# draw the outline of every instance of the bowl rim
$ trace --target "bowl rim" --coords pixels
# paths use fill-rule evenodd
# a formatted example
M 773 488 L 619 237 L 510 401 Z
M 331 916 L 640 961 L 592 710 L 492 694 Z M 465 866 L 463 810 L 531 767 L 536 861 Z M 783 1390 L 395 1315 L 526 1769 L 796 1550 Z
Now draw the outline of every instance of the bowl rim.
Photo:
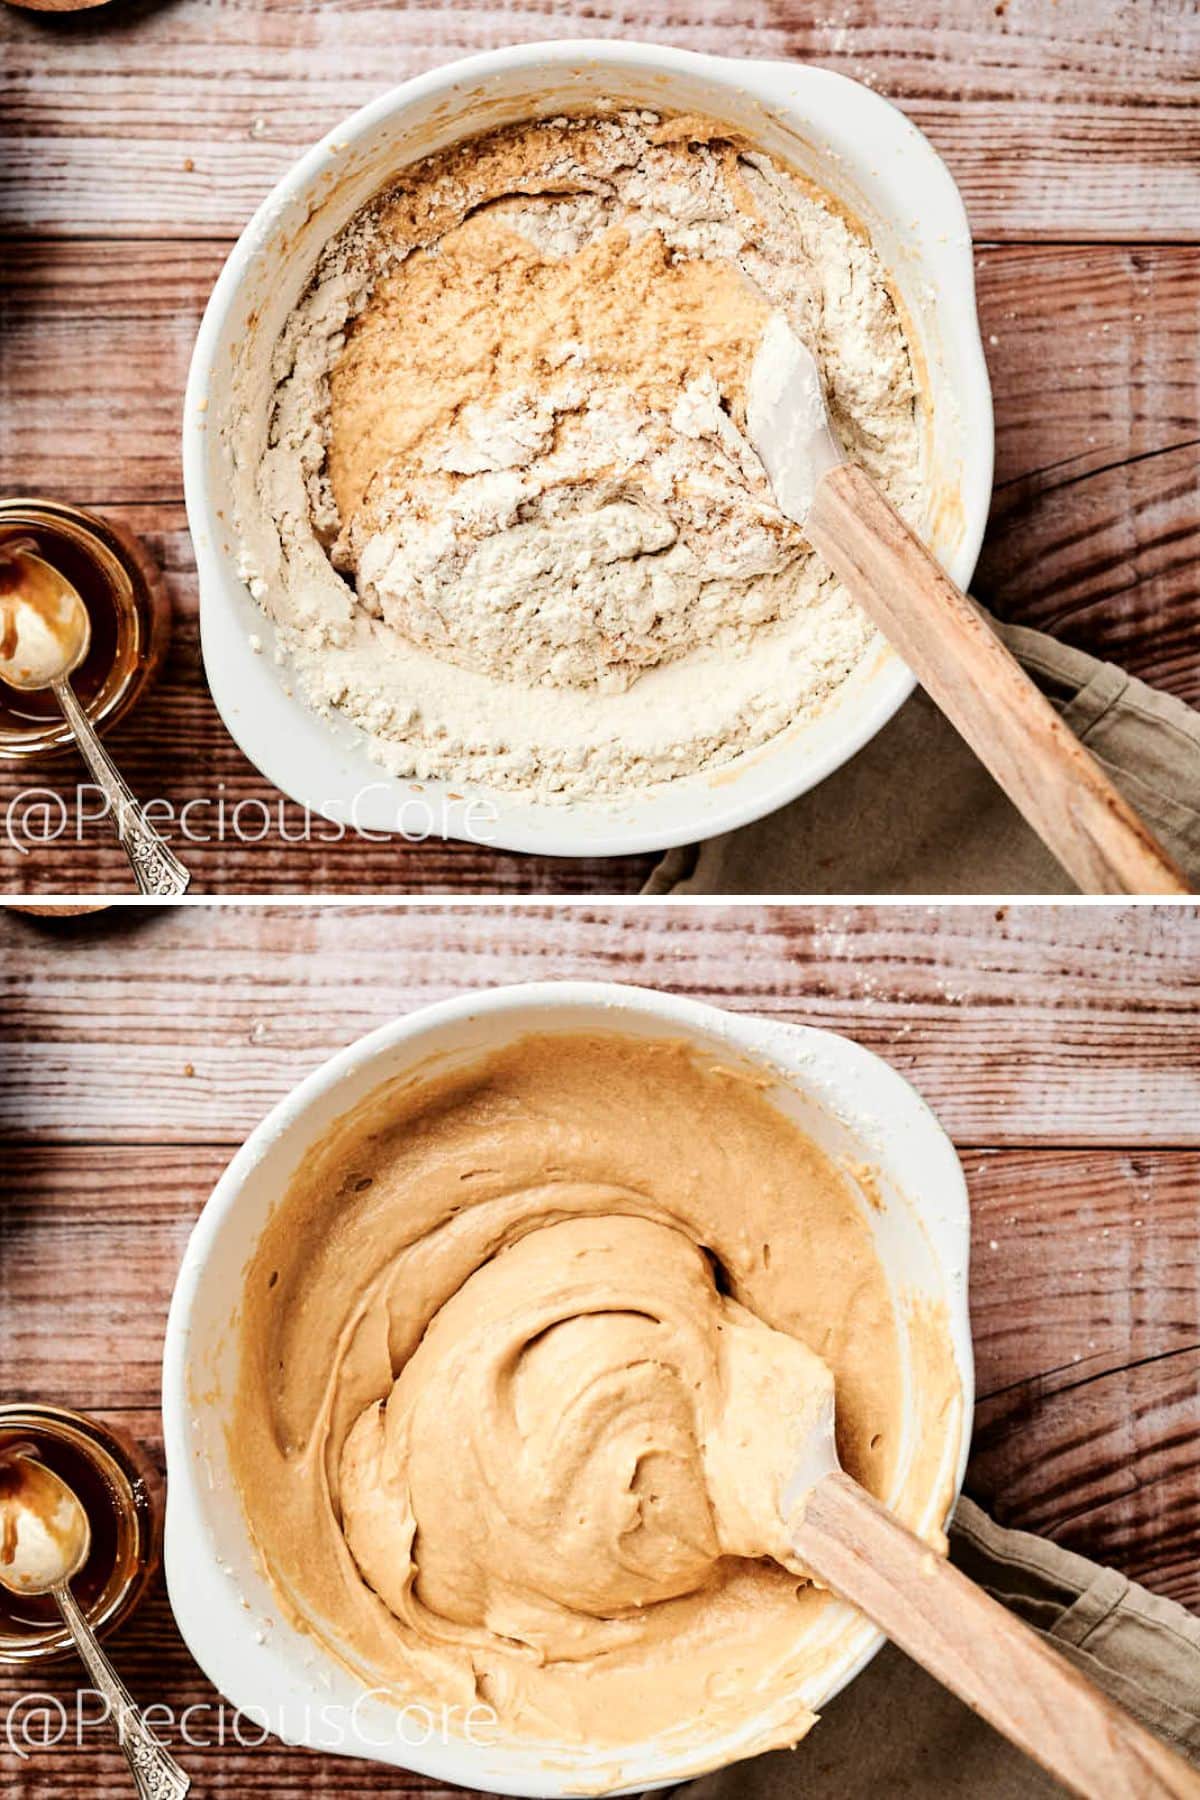
M 466 991 L 395 1017 L 334 1053 L 286 1093 L 251 1131 L 219 1178 L 190 1233 L 171 1298 L 162 1358 L 162 1414 L 167 1473 L 163 1568 L 171 1610 L 189 1651 L 220 1693 L 242 1711 L 265 1710 L 245 1689 L 244 1670 L 236 1661 L 246 1646 L 227 1636 L 214 1636 L 204 1595 L 222 1569 L 206 1525 L 200 1472 L 187 1435 L 195 1407 L 190 1384 L 191 1316 L 210 1253 L 260 1159 L 316 1105 L 388 1053 L 406 1045 L 419 1055 L 421 1040 L 445 1026 L 485 1017 L 594 1009 L 617 1031 L 624 1015 L 720 1037 L 732 1052 L 762 1064 L 821 1098 L 822 1074 L 872 1087 L 872 1115 L 887 1108 L 903 1126 L 920 1132 L 939 1203 L 935 1219 L 919 1215 L 944 1281 L 953 1355 L 961 1386 L 961 1430 L 944 1520 L 947 1524 L 962 1489 L 970 1446 L 974 1396 L 974 1363 L 968 1304 L 970 1217 L 965 1175 L 954 1144 L 922 1095 L 896 1067 L 854 1039 L 821 1027 L 745 1013 L 644 986 L 583 980 L 550 980 Z M 440 1780 L 472 1785 L 475 1748 L 446 1737 L 422 1747 L 390 1743 L 369 1758 Z M 526 1770 L 508 1777 L 492 1768 L 482 1771 L 493 1792 L 558 1797 L 580 1789 L 545 1763 L 540 1782 Z M 686 1773 L 654 1771 L 637 1763 L 638 1777 L 605 1792 L 634 1793 L 686 1779 Z M 851 1682 L 884 1644 L 883 1633 L 873 1632 L 822 1703 Z M 306 1715 L 307 1731 L 293 1740 L 325 1752 L 337 1748 L 316 1736 Z
M 290 753 L 282 704 L 271 706 L 262 670 L 241 629 L 221 617 L 233 603 L 222 592 L 227 578 L 216 546 L 224 530 L 210 489 L 204 407 L 219 338 L 250 268 L 286 206 L 328 174 L 331 158 L 416 104 L 505 72 L 535 72 L 579 62 L 707 79 L 720 86 L 747 88 L 772 113 L 787 114 L 799 101 L 782 83 L 839 94 L 922 155 L 921 181 L 936 184 L 938 205 L 955 227 L 941 253 L 957 264 L 952 296 L 966 405 L 981 438 L 963 461 L 959 484 L 964 530 L 953 560 L 962 585 L 970 579 L 984 537 L 995 458 L 991 394 L 975 302 L 973 251 L 965 205 L 945 162 L 912 120 L 884 96 L 838 72 L 787 59 L 733 57 L 605 38 L 567 38 L 481 51 L 422 73 L 372 99 L 302 154 L 259 206 L 225 262 L 204 313 L 191 360 L 184 403 L 183 456 L 185 503 L 198 566 L 202 644 L 208 685 L 225 727 L 246 756 L 275 787 L 310 812 L 345 825 L 345 806 L 329 797 L 347 784 L 335 776 L 344 748 L 334 734 L 339 722 L 320 721 L 324 734 L 319 759 L 328 778 L 326 795 L 315 790 L 314 771 Z M 474 842 L 491 849 L 568 857 L 624 855 L 660 851 L 712 837 L 764 817 L 815 786 L 860 750 L 912 694 L 916 680 L 895 652 L 883 645 L 857 693 L 853 712 L 815 752 L 789 754 L 785 731 L 719 769 L 602 801 L 579 801 L 569 808 L 471 784 L 476 799 L 490 802 L 499 817 L 485 828 L 471 825 L 471 807 L 458 808 L 452 782 L 425 782 L 423 791 L 438 798 L 442 817 L 424 835 Z M 405 832 L 384 810 L 402 799 L 408 784 L 380 769 L 359 793 L 380 790 L 362 822 L 384 835 Z M 622 817 L 623 810 L 649 808 L 651 817 Z M 779 766 L 761 770 L 764 754 Z M 359 827 L 357 795 L 352 826 Z

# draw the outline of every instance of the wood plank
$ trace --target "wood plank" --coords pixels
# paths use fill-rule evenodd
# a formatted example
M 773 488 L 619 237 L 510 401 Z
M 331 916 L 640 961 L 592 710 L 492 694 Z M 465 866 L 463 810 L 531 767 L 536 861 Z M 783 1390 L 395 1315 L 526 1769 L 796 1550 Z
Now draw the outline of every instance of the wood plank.
M 108 507 L 105 511 L 143 536 L 165 576 L 175 612 L 171 648 L 159 682 L 125 723 L 105 739 L 141 802 L 165 801 L 177 823 L 190 801 L 202 804 L 188 815 L 188 836 L 177 824 L 174 842 L 193 876 L 194 894 L 457 893 L 589 895 L 638 892 L 658 858 L 651 855 L 601 859 L 524 856 L 434 837 L 422 842 L 395 838 L 381 842 L 346 834 L 290 802 L 255 770 L 230 738 L 209 695 L 201 661 L 195 565 L 181 504 L 164 507 Z M 96 819 L 97 799 L 82 764 L 69 756 L 42 760 L 35 769 L 0 763 L 0 892 L 15 895 L 133 892 L 128 866 L 107 821 Z
M 1200 618 L 1194 568 L 1200 552 L 1200 369 L 1193 326 L 1200 308 L 1200 261 L 1190 253 L 1078 250 L 1053 254 L 1017 250 L 987 253 L 978 259 L 981 321 L 997 401 L 996 490 L 975 589 L 1000 616 L 1045 629 L 1195 703 L 1200 699 L 1200 663 L 1195 650 Z
M 514 857 L 466 846 L 300 842 L 303 818 L 252 770 L 228 737 L 209 700 L 199 660 L 195 569 L 179 505 L 178 404 L 195 324 L 222 256 L 217 248 L 172 244 L 114 247 L 53 244 L 32 248 L 12 273 L 0 344 L 0 490 L 45 488 L 108 508 L 146 536 L 165 569 L 178 617 L 172 659 L 160 690 L 112 740 L 138 791 L 180 808 L 195 795 L 245 804 L 247 826 L 259 830 L 264 803 L 272 824 L 264 842 L 189 845 L 197 892 L 634 892 L 654 859 L 585 863 Z M 997 393 L 998 487 L 977 590 L 1003 616 L 1048 628 L 1193 701 L 1200 701 L 1200 599 L 1193 577 L 1200 527 L 1200 388 L 1194 320 L 1200 305 L 1200 250 L 1049 249 L 988 251 L 980 268 L 981 314 Z M 24 857 L 0 836 L 0 880 L 12 892 L 126 891 L 123 856 L 95 824 Z M 70 761 L 39 768 L 36 781 L 71 796 L 78 772 Z M 0 772 L 0 820 L 29 778 L 8 767 Z M 110 505 L 117 495 L 140 502 L 128 508 Z
M 972 1208 L 972 1322 L 984 1422 L 991 1427 L 1021 1405 L 1023 1430 L 1043 1407 L 1069 1407 L 1083 1384 L 1109 1381 L 1136 1364 L 1200 1351 L 1200 1244 L 1195 1231 L 1200 1155 L 1197 1151 L 992 1150 L 965 1158 Z M 0 1217 L 0 1391 L 101 1411 L 118 1396 L 123 1406 L 155 1407 L 169 1295 L 191 1226 L 237 1145 L 224 1145 L 34 1146 L 20 1154 Z M 1119 1405 L 1120 1382 L 1103 1392 L 1105 1404 Z
M 963 1157 L 972 1206 L 971 1308 L 978 1392 L 987 1422 L 1006 1414 L 1018 1389 L 1028 1388 L 1035 1408 L 1140 1362 L 1200 1351 L 1200 1235 L 1195 1231 L 1200 1190 L 1200 1159 L 1192 1151 L 1073 1151 L 983 1150 Z
M 108 1644 L 122 1677 L 143 1707 L 170 1707 L 178 1724 L 167 1728 L 160 1713 L 154 1726 L 191 1777 L 195 1794 L 230 1793 L 244 1800 L 302 1800 L 309 1795 L 365 1800 L 366 1796 L 421 1794 L 431 1800 L 467 1792 L 380 1764 L 315 1753 L 263 1739 L 261 1719 L 238 1714 L 205 1678 L 179 1638 L 160 1575 L 139 1610 Z M 68 1662 L 38 1669 L 35 1675 L 0 1667 L 0 1730 L 10 1723 L 15 1743 L 25 1749 L 26 1761 L 0 1735 L 0 1790 L 21 1800 L 126 1800 L 133 1791 L 126 1765 L 107 1728 L 95 1722 L 98 1709 L 80 1669 Z M 62 1742 L 41 1748 L 37 1737 L 22 1743 L 23 1698 L 32 1692 L 57 1699 L 68 1711 Z M 161 1429 L 157 1413 L 110 1408 L 100 1416 L 131 1435 L 162 1465 Z M 187 1707 L 196 1709 L 183 1724 Z M 76 1716 L 84 1721 L 77 1735 Z
M 1011 509 L 1045 492 L 1070 513 L 1072 488 L 1132 459 L 1183 450 L 1200 440 L 1200 361 L 1194 324 L 1200 305 L 1200 248 L 1043 247 L 988 249 L 976 259 L 980 317 L 997 405 L 997 502 L 992 529 L 1007 526 Z M 228 247 L 169 241 L 151 244 L 31 244 L 11 266 L 3 292 L 4 358 L 0 371 L 6 403 L 0 422 L 0 488 L 67 492 L 81 504 L 180 499 L 179 409 L 194 333 Z
M 0 166 L 0 219 L 11 233 L 225 236 L 235 233 L 300 152 L 353 110 L 410 75 L 480 49 L 562 35 L 573 25 L 530 0 L 499 9 L 475 0 L 451 10 L 425 5 L 396 9 L 384 0 L 329 0 L 264 7 L 251 0 L 195 0 L 188 6 L 105 9 L 70 20 L 47 21 L 5 7 L 0 28 L 8 80 L 5 115 L 10 147 Z M 701 52 L 809 60 L 861 79 L 898 102 L 932 138 L 963 188 L 976 232 L 997 238 L 1195 239 L 1200 218 L 1200 171 L 1191 87 L 1200 69 L 1200 35 L 1188 0 L 1105 9 L 1084 0 L 1007 0 L 996 6 L 941 0 L 935 20 L 916 0 L 850 0 L 824 13 L 787 4 L 740 14 L 701 5 L 632 7 L 623 0 L 597 0 L 576 28 L 595 38 L 654 39 Z
M 1194 1230 L 1200 1148 L 1170 1149 L 1196 1112 L 1196 908 L 640 908 L 196 908 L 106 914 L 68 924 L 0 916 L 0 1128 L 9 1139 L 0 1222 L 0 1391 L 66 1398 L 126 1426 L 162 1468 L 157 1366 L 169 1292 L 189 1226 L 236 1139 L 265 1104 L 331 1047 L 401 1006 L 465 986 L 533 974 L 624 975 L 743 1008 L 848 1028 L 910 1071 L 965 1146 L 973 1231 L 972 1311 L 980 1400 L 968 1488 L 1007 1521 L 1040 1529 L 1200 1611 L 1195 1480 L 1200 1374 L 1200 1243 Z M 198 1786 L 274 1796 L 408 1792 L 423 1786 L 385 1770 L 272 1746 L 244 1748 L 228 1737 L 187 1753 Z M 161 1588 L 117 1643 L 121 1667 L 143 1700 L 214 1704 L 216 1699 L 178 1641 Z M 90 1731 L 81 1748 L 35 1753 L 23 1764 L 0 1744 L 0 1787 L 24 1796 L 123 1795 L 128 1783 L 121 1761 Z M 77 1676 L 72 1668 L 39 1673 L 37 1685 L 70 1701 Z M 0 1674 L 0 1717 L 30 1681 Z M 172 1118 L 200 1134 L 194 1143 L 162 1129 Z
M 998 495 L 973 591 L 1001 618 L 1034 627 L 1110 661 L 1195 706 L 1200 705 L 1200 591 L 1195 574 L 1200 557 L 1200 444 L 1189 443 L 1087 474 L 1018 482 Z
M 968 1488 L 1001 1522 L 1049 1535 L 1200 1611 L 1200 1500 L 1194 1476 L 1200 1445 L 1200 1240 L 1196 1232 L 1200 1163 L 1192 1154 L 1060 1153 L 990 1152 L 965 1158 L 972 1203 L 971 1311 L 979 1396 Z
M 240 1795 L 268 1795 L 276 1800 L 311 1792 L 356 1797 L 389 1793 L 459 1793 L 399 1772 L 268 1744 L 258 1748 L 249 1721 L 240 1732 L 231 1708 L 224 1717 L 225 1742 L 196 1743 L 185 1760 L 200 1793 L 227 1789 Z M 222 1723 L 215 1693 L 190 1658 L 177 1633 L 160 1580 L 142 1610 L 112 1643 L 122 1674 L 144 1704 L 170 1704 L 180 1713 L 187 1704 L 215 1709 L 195 1716 L 193 1735 L 198 1741 L 208 1728 L 216 1741 Z M 0 1780 L 19 1778 L 21 1800 L 57 1800 L 61 1794 L 94 1794 L 98 1800 L 124 1800 L 129 1780 L 118 1757 L 107 1750 L 100 1730 L 87 1730 L 81 1747 L 33 1754 L 18 1772 L 16 1757 L 0 1746 Z M 1159 1544 L 1116 1531 L 1111 1520 L 1096 1513 L 1053 1527 L 1050 1533 L 1073 1549 L 1120 1568 L 1126 1574 L 1194 1609 L 1198 1603 L 1194 1562 L 1175 1571 L 1163 1566 Z M 135 1437 L 161 1469 L 163 1463 L 159 1417 L 156 1410 L 107 1407 L 100 1415 Z M 77 1679 L 73 1668 L 40 1671 L 35 1685 L 72 1705 Z M 18 1672 L 0 1670 L 0 1718 L 32 1684 Z M 979 1497 L 985 1488 L 972 1467 L 967 1488 Z M 1023 1518 L 1019 1507 L 1008 1508 L 1015 1522 Z
M 127 909 L 73 922 L 1 918 L 0 1131 L 10 1141 L 224 1143 L 242 1135 L 293 1084 L 334 1050 L 390 1018 L 446 994 L 512 981 L 552 978 L 629 979 L 742 1010 L 846 1031 L 911 1075 L 959 1144 L 1181 1147 L 1200 1145 L 1200 977 L 1195 908 L 1157 908 L 989 907 L 579 906 L 533 907 L 308 907 Z
M 181 500 L 183 491 L 180 442 L 182 399 L 191 351 L 205 303 L 224 260 L 224 248 L 172 242 L 162 244 L 36 243 L 6 254 L 0 296 L 0 388 L 4 402 L 0 419 L 0 491 L 25 493 L 52 492 L 84 505 L 119 500 Z
M 9 1399 L 35 1397 L 99 1413 L 111 1404 L 156 1409 L 159 1398 L 162 1348 L 171 1289 L 192 1225 L 234 1148 L 153 1146 L 127 1150 L 31 1148 L 6 1175 L 0 1221 L 0 1393 Z
M 1044 1400 L 1034 1389 L 1018 1391 L 978 1410 L 971 1490 L 1003 1524 L 1017 1524 L 1075 1547 L 1104 1546 L 1091 1553 L 1196 1611 L 1200 1611 L 1200 1576 L 1196 1555 L 1200 1516 L 1195 1474 L 1200 1438 L 1197 1398 L 1200 1388 L 1199 1345 L 1112 1375 L 1097 1375 Z
M 987 1151 L 966 1159 L 973 1204 L 973 1319 L 982 1403 L 967 1488 L 1011 1523 L 1038 1529 L 1198 1609 L 1200 1585 L 1194 1554 L 1198 1505 L 1193 1477 L 1200 1347 L 1194 1202 L 1200 1155 Z M 64 1400 L 107 1417 L 139 1439 L 160 1471 L 163 1461 L 157 1394 L 161 1331 L 178 1256 L 194 1215 L 225 1160 L 224 1148 L 37 1149 L 26 1158 L 0 1223 L 0 1307 L 6 1327 L 0 1353 L 0 1387 L 9 1394 Z M 225 1745 L 199 1744 L 185 1759 L 196 1780 L 234 1785 L 240 1794 L 423 1792 L 425 1784 L 280 1748 L 240 1748 L 229 1720 Z M 143 1701 L 215 1706 L 215 1696 L 180 1644 L 160 1587 L 118 1643 L 121 1668 Z M 120 1792 L 121 1766 L 90 1732 L 81 1750 L 34 1758 L 20 1773 L 21 1795 L 72 1793 L 86 1778 L 101 1795 Z M 12 1672 L 0 1674 L 0 1715 L 29 1684 Z M 39 1678 L 39 1685 L 68 1699 L 76 1677 L 69 1671 Z M 1095 1332 L 1078 1361 L 1064 1361 L 1074 1333 Z M 0 1752 L 0 1775 L 16 1766 Z
M 1027 498 L 1051 478 L 1054 491 L 1124 462 L 1181 447 L 1200 436 L 1200 374 L 1193 329 L 1200 300 L 1200 253 L 1189 247 L 989 247 L 976 255 L 977 290 L 981 327 L 997 409 L 996 491 L 1005 505 Z M 1007 524 L 1007 512 L 998 510 L 992 524 Z

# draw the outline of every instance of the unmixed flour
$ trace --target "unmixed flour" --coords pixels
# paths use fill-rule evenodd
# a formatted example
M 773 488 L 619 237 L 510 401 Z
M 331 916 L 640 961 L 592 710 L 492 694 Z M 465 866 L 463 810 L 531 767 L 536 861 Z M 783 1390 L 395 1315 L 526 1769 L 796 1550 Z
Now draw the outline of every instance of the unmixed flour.
M 874 248 L 831 202 L 717 125 L 638 113 L 522 124 L 464 144 L 408 170 L 332 242 L 277 344 L 266 453 L 241 457 L 243 503 L 267 528 L 244 533 L 246 571 L 312 704 L 348 715 L 392 772 L 575 798 L 604 798 L 725 763 L 817 709 L 845 680 L 872 644 L 872 628 L 779 508 L 746 431 L 746 383 L 769 318 L 781 314 L 816 354 L 839 436 L 915 523 L 922 507 L 918 400 L 904 332 Z

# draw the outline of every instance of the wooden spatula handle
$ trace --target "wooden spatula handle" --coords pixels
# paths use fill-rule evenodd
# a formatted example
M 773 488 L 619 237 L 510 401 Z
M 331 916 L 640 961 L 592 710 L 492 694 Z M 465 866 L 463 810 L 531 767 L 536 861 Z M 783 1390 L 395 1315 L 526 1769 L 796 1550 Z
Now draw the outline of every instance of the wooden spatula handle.
M 1151 1800 L 1200 1796 L 1200 1775 L 1100 1691 L 1016 1617 L 919 1540 L 850 1477 L 840 1471 L 823 1478 L 810 1493 L 794 1540 L 797 1554 L 817 1579 L 860 1609 L 900 1647 L 1074 1793 L 1091 1800 Z
M 978 606 L 955 586 L 863 470 L 843 462 L 819 480 L 805 534 L 894 647 L 1020 811 L 1085 893 L 1184 894 L 1190 891 L 1184 877 L 1083 744 L 1072 733 L 991 628 Z

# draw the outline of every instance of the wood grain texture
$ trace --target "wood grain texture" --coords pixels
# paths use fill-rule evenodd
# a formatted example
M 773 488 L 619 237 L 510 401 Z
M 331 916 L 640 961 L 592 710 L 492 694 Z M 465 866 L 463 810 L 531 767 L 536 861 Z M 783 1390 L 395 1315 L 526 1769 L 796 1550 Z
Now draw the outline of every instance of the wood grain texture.
M 564 894 L 637 893 L 657 858 L 566 859 L 517 855 L 437 838 L 376 842 L 353 837 L 284 798 L 243 756 L 224 727 L 209 694 L 201 659 L 195 568 L 181 503 L 164 506 L 105 507 L 106 513 L 141 536 L 162 569 L 175 611 L 173 635 L 163 675 L 128 720 L 104 739 L 140 801 L 165 800 L 175 821 L 190 802 L 189 837 L 176 830 L 171 843 L 193 874 L 192 894 L 415 893 Z M 133 893 L 128 866 L 107 821 L 97 818 L 97 801 L 81 761 L 69 756 L 43 760 L 31 769 L 0 763 L 0 893 Z
M 1084 894 L 1180 896 L 1192 892 L 1182 872 L 1084 744 L 1073 733 L 1004 643 L 981 608 L 957 587 L 862 467 L 843 460 L 820 478 L 804 525 L 813 546 L 911 669 L 923 687 Z
M 342 1044 L 410 1008 L 469 986 L 548 978 L 625 979 L 785 1019 L 848 1031 L 910 1072 L 960 1144 L 1184 1147 L 1200 1144 L 1200 962 L 1187 911 L 1012 907 L 998 923 L 989 908 L 579 907 L 534 907 L 347 907 L 125 909 L 59 925 L 8 914 L 0 919 L 0 981 L 5 999 L 1 1040 L 21 1048 L 0 1062 L 0 1131 L 11 1137 L 79 1141 L 223 1143 L 243 1134 L 296 1080 Z
M 12 238 L 0 282 L 0 494 L 40 488 L 111 509 L 145 531 L 167 564 L 180 635 L 164 687 L 113 739 L 139 791 L 178 806 L 193 796 L 244 802 L 246 821 L 268 820 L 262 841 L 187 846 L 197 892 L 630 893 L 642 885 L 653 858 L 581 863 L 514 857 L 470 846 L 296 842 L 304 823 L 245 763 L 210 706 L 197 655 L 194 574 L 180 509 L 179 418 L 185 368 L 201 309 L 234 235 L 299 151 L 362 102 L 409 74 L 479 48 L 579 31 L 601 38 L 639 36 L 722 53 L 805 58 L 854 75 L 896 99 L 932 136 L 963 189 L 978 237 L 981 318 L 997 397 L 998 490 L 975 591 L 1002 617 L 1048 628 L 1195 703 L 1200 700 L 1200 602 L 1193 571 L 1200 548 L 1200 344 L 1194 326 L 1200 299 L 1200 132 L 1191 98 L 1200 63 L 1200 27 L 1190 0 L 1137 0 L 1113 10 L 1090 0 L 939 0 L 938 8 L 857 0 L 814 11 L 772 1 L 739 19 L 705 6 L 648 12 L 608 0 L 575 22 L 536 0 L 505 7 L 393 6 L 380 0 L 135 0 L 88 16 L 48 19 L 0 7 L 0 232 Z M 122 858 L 96 825 L 23 856 L 0 834 L 0 887 L 15 892 L 128 891 Z M 70 803 L 77 771 L 68 761 L 38 771 Z M 25 782 L 0 771 L 0 807 Z
M 123 1423 L 162 1465 L 158 1396 L 162 1334 L 175 1271 L 198 1210 L 242 1136 L 301 1075 L 360 1032 L 424 1001 L 499 981 L 576 975 L 638 981 L 759 1013 L 832 1026 L 881 1051 L 929 1096 L 961 1148 L 972 1204 L 972 1310 L 979 1402 L 968 1488 L 1006 1522 L 1033 1526 L 1200 1611 L 1200 1234 L 1196 1232 L 1200 1111 L 1200 909 L 718 907 L 526 906 L 124 909 L 68 922 L 0 915 L 0 1393 L 62 1399 Z M 241 1746 L 230 1736 L 187 1754 L 200 1793 L 376 1796 L 424 1789 L 417 1778 L 274 1747 Z M 182 1648 L 160 1590 L 116 1643 L 123 1675 L 144 1700 L 215 1705 L 215 1697 Z M 128 1790 L 122 1762 L 91 1730 L 81 1747 L 18 1761 L 0 1744 L 0 1791 L 33 1800 L 76 1794 L 116 1800 Z M 53 1693 L 71 1694 L 76 1678 L 70 1668 L 38 1678 Z M 0 1675 L 0 1716 L 28 1681 Z
M 1200 69 L 1200 45 L 1190 0 L 1136 0 L 1115 9 L 1087 0 L 1008 0 L 1001 6 L 941 0 L 934 13 L 914 0 L 852 0 L 822 10 L 769 0 L 750 10 L 599 1 L 573 16 L 535 0 L 499 7 L 477 1 L 448 10 L 428 0 L 398 9 L 382 0 L 202 0 L 162 7 L 143 0 L 95 17 L 48 24 L 6 9 L 0 17 L 12 152 L 0 167 L 0 219 L 11 233 L 224 237 L 243 222 L 299 153 L 353 110 L 404 78 L 458 56 L 503 44 L 574 35 L 659 41 L 699 51 L 812 61 L 863 80 L 903 105 L 946 157 L 963 189 L 976 233 L 988 237 L 1195 240 L 1200 218 L 1200 176 L 1192 86 Z
M 1140 1581 L 1200 1611 L 1200 1495 L 1193 1475 L 1200 1455 L 1200 1166 L 1188 1152 L 986 1152 L 964 1158 L 972 1205 L 972 1325 L 977 1365 L 977 1400 L 970 1489 L 998 1519 L 1072 1542 L 1106 1546 L 1098 1559 L 1124 1567 L 1127 1552 L 1136 1555 Z
M 979 1402 L 969 1485 L 1001 1519 L 1055 1535 L 1200 1610 L 1200 1497 L 1191 1478 L 1197 1455 L 1197 1392 L 1200 1369 L 1200 1244 L 1193 1224 L 1200 1185 L 1200 1153 L 991 1149 L 965 1158 L 972 1208 L 972 1317 Z M 191 1226 L 232 1153 L 229 1145 L 42 1145 L 23 1150 L 0 1223 L 0 1394 L 56 1401 L 104 1414 L 115 1400 L 145 1416 L 156 1446 L 161 1350 L 171 1287 Z
M 429 1800 L 465 1796 L 465 1790 L 438 1784 L 402 1770 L 263 1742 L 260 1722 L 237 1715 L 208 1683 L 182 1644 L 160 1579 L 132 1620 L 110 1641 L 109 1649 L 125 1682 L 143 1707 L 169 1706 L 179 1718 L 187 1707 L 195 1708 L 188 1721 L 188 1743 L 178 1733 L 164 1732 L 169 1745 L 192 1778 L 192 1795 L 231 1797 L 235 1800 L 304 1800 L 311 1795 L 351 1800 L 419 1793 Z M 58 1698 L 68 1708 L 66 1745 L 48 1749 L 30 1745 L 22 1762 L 0 1738 L 0 1791 L 19 1800 L 129 1800 L 133 1792 L 126 1766 L 106 1727 L 94 1723 L 96 1702 L 83 1702 L 83 1724 L 76 1747 L 76 1693 L 85 1678 L 66 1663 L 60 1668 L 44 1668 L 32 1683 L 28 1676 L 0 1668 L 0 1721 L 31 1689 Z M 132 1436 L 162 1465 L 163 1460 L 158 1413 L 116 1408 L 100 1416 Z
M 828 1587 L 863 1610 L 892 1640 L 1081 1800 L 1107 1793 L 1127 1795 L 1133 1800 L 1200 1800 L 1200 1775 L 1089 1681 L 1023 1621 L 947 1561 L 935 1557 L 884 1505 L 839 1469 L 819 1480 L 806 1499 L 794 1539 L 799 1557 Z
M 1200 391 L 1194 328 L 1200 305 L 1200 247 L 1041 246 L 987 248 L 977 259 L 978 305 L 996 405 L 996 524 L 1041 494 L 1069 507 L 1071 490 L 1117 465 L 1194 450 L 1200 442 Z M 182 495 L 179 432 L 183 385 L 200 316 L 230 246 L 167 241 L 150 243 L 35 243 L 7 251 L 1 296 L 6 407 L 0 423 L 0 458 L 7 487 L 59 488 L 84 505 L 179 500 Z
M 517 857 L 465 845 L 302 841 L 303 816 L 257 775 L 229 738 L 208 697 L 199 655 L 195 570 L 180 502 L 179 405 L 191 341 L 224 249 L 183 243 L 130 245 L 48 243 L 23 249 L 0 296 L 0 429 L 0 487 L 55 491 L 101 507 L 143 535 L 165 571 L 176 612 L 175 641 L 162 687 L 112 738 L 138 794 L 165 798 L 177 810 L 197 795 L 238 805 L 254 834 L 267 807 L 268 832 L 261 842 L 192 843 L 186 855 L 199 891 L 636 892 L 653 858 L 574 862 Z M 1193 574 L 1200 548 L 1200 390 L 1194 322 L 1200 307 L 1200 250 L 1046 247 L 989 251 L 980 264 L 980 304 L 996 392 L 998 461 L 993 521 L 975 590 L 1000 616 L 1045 627 L 1195 702 L 1200 701 L 1200 596 Z M 98 825 L 23 856 L 0 835 L 0 880 L 12 892 L 73 892 L 97 882 L 125 892 L 122 855 Z M 36 779 L 69 799 L 81 772 L 70 761 L 40 765 Z M 0 767 L 0 818 L 30 778 Z M 114 373 L 122 404 L 113 406 Z

